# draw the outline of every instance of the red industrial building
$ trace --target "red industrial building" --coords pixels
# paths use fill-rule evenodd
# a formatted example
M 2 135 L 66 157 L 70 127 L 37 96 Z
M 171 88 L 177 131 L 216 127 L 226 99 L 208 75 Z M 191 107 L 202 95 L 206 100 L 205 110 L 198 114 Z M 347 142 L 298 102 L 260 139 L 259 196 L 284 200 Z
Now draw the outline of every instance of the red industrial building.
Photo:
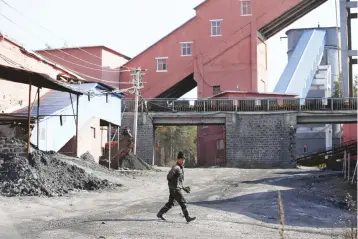
M 268 82 L 267 75 L 267 51 L 266 40 L 309 12 L 327 1 L 325 0 L 206 0 L 195 8 L 196 15 L 185 23 L 139 54 L 132 59 L 121 55 L 117 55 L 128 61 L 123 63 L 122 69 L 129 67 L 140 67 L 147 70 L 144 77 L 145 84 L 141 92 L 144 98 L 178 98 L 194 88 L 198 88 L 198 97 L 232 97 L 236 96 L 268 98 L 271 96 L 258 94 L 267 91 Z M 222 127 L 209 126 L 198 131 L 198 156 L 203 164 L 218 163 L 215 155 L 221 154 L 226 155 L 222 151 L 222 141 L 225 137 Z M 129 72 L 111 73 L 104 78 L 102 72 L 94 71 L 69 64 L 68 62 L 52 56 L 46 51 L 38 51 L 41 55 L 82 74 L 80 75 L 92 81 L 99 79 L 106 81 L 103 83 L 115 82 L 113 87 L 119 82 L 119 88 L 126 88 L 132 77 Z M 62 49 L 82 59 L 94 59 L 91 55 L 81 52 L 77 49 Z M 61 55 L 60 51 L 54 50 L 51 54 Z M 106 66 L 99 60 L 96 65 Z M 63 55 L 59 58 L 67 59 L 68 55 Z M 94 51 L 101 48 L 85 49 Z M 134 95 L 127 94 L 128 99 Z M 211 150 L 219 148 L 216 153 Z M 240 92 L 230 93 L 234 90 Z M 209 133 L 212 137 L 206 137 Z M 209 138 L 211 142 L 206 142 Z
M 300 17 L 296 12 L 308 12 L 324 2 L 292 0 L 285 1 L 277 0 L 264 1 L 256 0 L 207 0 L 195 8 L 196 13 L 194 17 L 172 32 L 123 65 L 129 67 L 140 67 L 147 70 L 144 79 L 146 83 L 144 88 L 141 92 L 144 98 L 178 98 L 197 86 L 198 97 L 211 97 L 215 94 L 215 98 L 241 97 L 260 98 L 283 97 L 277 95 L 259 94 L 267 91 L 268 82 L 267 75 L 267 51 L 266 40 Z M 198 165 L 207 166 L 225 164 L 225 128 L 221 126 L 198 127 Z M 127 73 L 121 73 L 120 82 L 129 82 L 131 76 Z
M 306 13 L 325 1 L 277 0 L 207 0 L 195 8 L 196 12 L 195 16 L 129 61 L 123 66 L 132 67 L 140 67 L 147 70 L 145 77 L 145 87 L 142 91 L 143 98 L 178 98 L 197 86 L 198 92 L 198 97 L 208 97 L 223 91 L 232 90 L 265 92 L 267 88 L 267 53 L 266 40 L 302 16 L 302 12 Z M 131 76 L 127 73 L 122 73 L 119 82 L 128 82 Z

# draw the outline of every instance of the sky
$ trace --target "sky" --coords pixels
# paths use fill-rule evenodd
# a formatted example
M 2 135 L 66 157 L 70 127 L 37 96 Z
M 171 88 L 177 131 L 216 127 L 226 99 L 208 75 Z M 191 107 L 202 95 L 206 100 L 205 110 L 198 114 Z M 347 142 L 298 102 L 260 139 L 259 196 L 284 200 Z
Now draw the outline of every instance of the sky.
M 27 48 L 33 50 L 43 49 L 47 44 L 54 48 L 61 47 L 65 45 L 72 46 L 105 45 L 131 57 L 133 57 L 195 15 L 194 7 L 200 4 L 203 0 L 92 0 L 61 0 L 55 1 L 51 0 L 4 0 L 18 10 L 21 14 L 7 6 L 0 0 L 0 13 L 8 18 L 7 19 L 0 15 L 0 31 L 11 38 L 22 44 Z M 335 2 L 340 0 L 330 0 L 289 26 L 267 41 L 269 74 L 268 78 L 268 91 L 272 91 L 275 86 L 287 63 L 287 39 L 280 39 L 288 29 L 299 28 L 317 27 L 318 22 L 322 28 L 336 26 L 335 7 Z M 358 21 L 354 19 L 352 24 L 353 38 L 353 49 L 358 49 Z M 186 98 L 196 98 L 197 93 L 195 89 L 182 96 Z M 354 75 L 358 74 L 357 66 L 355 66 Z M 353 12 L 357 12 L 356 8 Z

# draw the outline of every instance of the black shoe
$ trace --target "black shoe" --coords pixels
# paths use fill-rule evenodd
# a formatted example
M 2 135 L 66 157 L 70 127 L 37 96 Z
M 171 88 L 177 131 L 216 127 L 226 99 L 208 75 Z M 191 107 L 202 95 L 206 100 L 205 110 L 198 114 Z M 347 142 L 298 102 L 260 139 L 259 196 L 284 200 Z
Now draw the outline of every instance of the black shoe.
M 195 220 L 197 218 L 195 217 L 187 217 L 186 220 L 188 223 Z
M 158 213 L 157 216 L 159 219 L 166 221 L 166 220 L 163 216 L 162 214 Z

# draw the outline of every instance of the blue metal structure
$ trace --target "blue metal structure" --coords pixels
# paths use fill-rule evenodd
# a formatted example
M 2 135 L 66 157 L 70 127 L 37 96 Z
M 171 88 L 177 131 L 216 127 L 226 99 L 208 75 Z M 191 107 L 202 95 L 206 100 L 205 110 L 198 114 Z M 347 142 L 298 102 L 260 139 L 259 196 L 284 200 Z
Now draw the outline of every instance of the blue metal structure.
M 275 93 L 283 93 L 296 94 L 298 98 L 306 98 L 311 85 L 319 65 L 320 65 L 323 55 L 325 45 L 325 41 L 326 31 L 323 29 L 310 29 L 303 32 L 293 52 L 288 59 L 288 63 L 276 86 L 274 90 Z

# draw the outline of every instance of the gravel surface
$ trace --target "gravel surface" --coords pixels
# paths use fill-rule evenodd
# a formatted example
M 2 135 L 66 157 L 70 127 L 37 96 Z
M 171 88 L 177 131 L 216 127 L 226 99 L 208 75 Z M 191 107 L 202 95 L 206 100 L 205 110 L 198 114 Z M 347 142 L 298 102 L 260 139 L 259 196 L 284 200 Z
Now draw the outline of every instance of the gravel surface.
M 337 238 L 344 233 L 350 221 L 356 223 L 356 211 L 345 203 L 346 194 L 356 195 L 356 189 L 343 182 L 342 178 L 330 172 L 308 171 L 302 169 L 290 170 L 249 170 L 224 168 L 204 169 L 185 169 L 185 185 L 191 186 L 193 193 L 185 194 L 190 214 L 197 217 L 197 221 L 187 224 L 181 214 L 180 206 L 176 205 L 167 215 L 168 222 L 159 221 L 155 216 L 168 198 L 168 191 L 165 176 L 168 168 L 161 168 L 161 172 L 152 171 L 127 177 L 123 175 L 116 176 L 123 182 L 123 186 L 115 190 L 99 192 L 84 192 L 72 193 L 60 198 L 28 197 L 10 198 L 0 197 L 0 219 L 0 238 L 42 239 L 57 238 L 95 239 L 100 238 L 112 239 L 121 238 L 234 238 L 258 238 L 273 239 L 279 238 L 277 191 L 280 190 L 282 195 L 285 215 L 285 238 L 297 238 L 324 239 Z M 96 177 L 102 177 L 105 173 L 94 171 Z
M 74 190 L 90 190 L 111 189 L 122 185 L 113 183 L 107 180 L 100 179 L 88 173 L 82 168 L 62 160 L 60 155 L 55 153 L 46 153 L 39 151 L 34 151 L 29 159 L 20 156 L 12 155 L 2 155 L 3 163 L 0 168 L 0 193 L 5 196 L 60 196 Z

